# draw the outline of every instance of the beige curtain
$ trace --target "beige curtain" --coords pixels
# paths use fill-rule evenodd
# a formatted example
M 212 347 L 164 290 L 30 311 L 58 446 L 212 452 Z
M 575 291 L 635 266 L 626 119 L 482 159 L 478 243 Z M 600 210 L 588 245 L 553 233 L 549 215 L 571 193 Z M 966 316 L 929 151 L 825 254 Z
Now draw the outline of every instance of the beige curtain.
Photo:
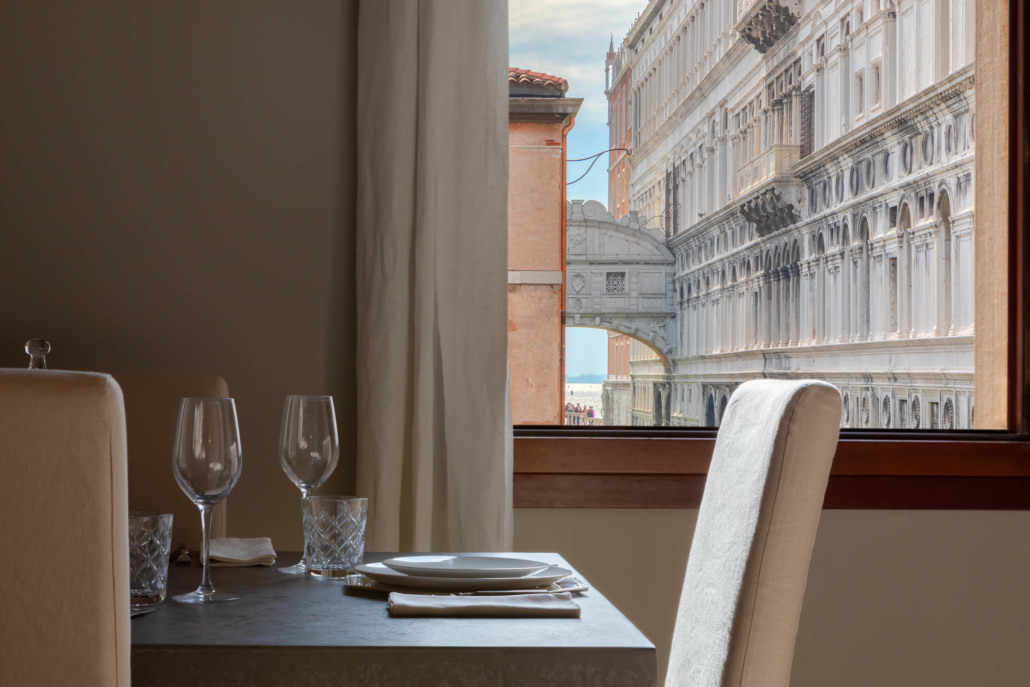
M 371 502 L 366 546 L 371 550 L 460 551 L 511 550 L 511 432 L 507 385 L 507 10 L 505 0 L 364 0 L 359 3 L 357 58 L 358 66 L 357 343 L 357 491 Z

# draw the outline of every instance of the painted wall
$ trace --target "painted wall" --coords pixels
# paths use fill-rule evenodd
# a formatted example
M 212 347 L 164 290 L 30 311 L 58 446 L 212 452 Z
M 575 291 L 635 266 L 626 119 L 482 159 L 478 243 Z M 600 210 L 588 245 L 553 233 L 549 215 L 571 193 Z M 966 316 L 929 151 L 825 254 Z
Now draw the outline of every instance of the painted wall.
M 353 281 L 352 229 L 354 176 L 353 43 L 354 3 L 205 2 L 199 3 L 67 2 L 5 3 L 0 14 L 0 92 L 0 293 L 4 302 L 0 328 L 0 366 L 24 366 L 23 341 L 40 335 L 53 341 L 50 367 L 93 370 L 152 369 L 209 372 L 224 375 L 238 404 L 244 460 L 243 476 L 229 500 L 228 525 L 233 536 L 269 535 L 278 547 L 300 548 L 301 536 L 299 493 L 279 468 L 276 450 L 283 400 L 288 393 L 332 393 L 336 399 L 343 445 L 341 467 L 329 488 L 340 493 L 353 475 L 353 349 Z M 169 454 L 152 457 L 175 491 L 169 462 L 175 417 L 168 417 Z
M 977 511 L 827 511 L 823 514 L 813 555 L 792 672 L 792 687 L 908 687 L 915 685 L 949 687 L 1025 685 L 1030 667 L 1030 597 L 1030 513 Z M 664 675 L 684 570 L 697 513 L 691 510 L 522 509 L 515 511 L 515 549 L 525 551 L 559 551 L 624 612 L 658 648 L 660 675 Z

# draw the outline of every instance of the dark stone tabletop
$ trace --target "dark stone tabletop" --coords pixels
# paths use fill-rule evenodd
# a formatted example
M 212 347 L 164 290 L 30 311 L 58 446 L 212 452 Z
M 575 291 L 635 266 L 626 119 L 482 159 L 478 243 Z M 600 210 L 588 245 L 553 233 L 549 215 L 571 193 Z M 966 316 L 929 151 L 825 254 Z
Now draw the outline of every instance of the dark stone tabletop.
M 151 613 L 131 620 L 133 685 L 234 685 L 425 684 L 654 685 L 656 670 L 655 648 L 604 596 L 594 590 L 573 596 L 582 608 L 581 618 L 389 618 L 385 593 L 347 591 L 342 582 L 281 574 L 274 567 L 212 568 L 212 582 L 217 590 L 239 594 L 240 601 L 190 606 L 168 600 Z M 200 581 L 200 567 L 171 567 L 168 596 L 192 590 Z M 520 553 L 515 555 L 570 567 L 559 555 L 551 553 Z M 277 566 L 294 562 L 300 555 L 281 553 Z M 368 553 L 365 561 L 380 561 L 394 554 Z

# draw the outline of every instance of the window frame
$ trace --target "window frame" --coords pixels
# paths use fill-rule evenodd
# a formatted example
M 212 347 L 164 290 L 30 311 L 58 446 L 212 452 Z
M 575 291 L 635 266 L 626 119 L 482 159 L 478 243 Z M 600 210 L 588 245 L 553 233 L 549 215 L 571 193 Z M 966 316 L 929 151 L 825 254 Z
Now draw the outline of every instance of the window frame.
M 1030 313 L 1026 296 L 1030 280 L 1026 199 L 1030 194 L 1030 176 L 1022 161 L 1030 158 L 1026 49 L 1027 12 L 1022 3 L 1009 1 L 1006 14 L 1009 27 L 1007 112 L 1009 161 L 1007 194 L 1009 299 L 1003 319 L 1009 333 L 1005 348 L 1008 431 L 900 432 L 842 429 L 824 504 L 824 508 L 955 509 L 1030 509 L 1030 364 Z M 519 425 L 514 427 L 514 506 L 524 508 L 564 507 L 577 508 L 698 508 L 716 435 L 716 429 L 640 428 L 581 429 L 568 427 Z M 978 35 L 992 30 L 977 12 Z

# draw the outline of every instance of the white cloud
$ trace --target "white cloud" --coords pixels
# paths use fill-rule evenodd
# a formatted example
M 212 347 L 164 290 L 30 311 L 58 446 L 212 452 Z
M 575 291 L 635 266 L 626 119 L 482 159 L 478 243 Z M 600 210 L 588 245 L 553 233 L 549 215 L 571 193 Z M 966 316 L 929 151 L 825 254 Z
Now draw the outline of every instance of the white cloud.
M 562 77 L 570 83 L 568 96 L 584 98 L 570 140 L 570 157 L 585 156 L 608 148 L 607 117 L 607 102 L 604 94 L 605 80 L 605 56 L 612 36 L 617 47 L 635 18 L 647 5 L 647 0 L 509 0 L 509 65 Z M 586 179 L 570 188 L 570 197 L 599 199 L 607 203 L 607 185 L 604 161 L 599 161 Z M 577 175 L 586 168 L 578 165 L 570 169 L 570 175 Z
M 646 0 L 509 0 L 509 29 L 512 34 L 535 33 L 543 32 L 570 38 L 580 35 L 614 32 L 618 42 L 628 29 L 635 16 L 647 6 Z

